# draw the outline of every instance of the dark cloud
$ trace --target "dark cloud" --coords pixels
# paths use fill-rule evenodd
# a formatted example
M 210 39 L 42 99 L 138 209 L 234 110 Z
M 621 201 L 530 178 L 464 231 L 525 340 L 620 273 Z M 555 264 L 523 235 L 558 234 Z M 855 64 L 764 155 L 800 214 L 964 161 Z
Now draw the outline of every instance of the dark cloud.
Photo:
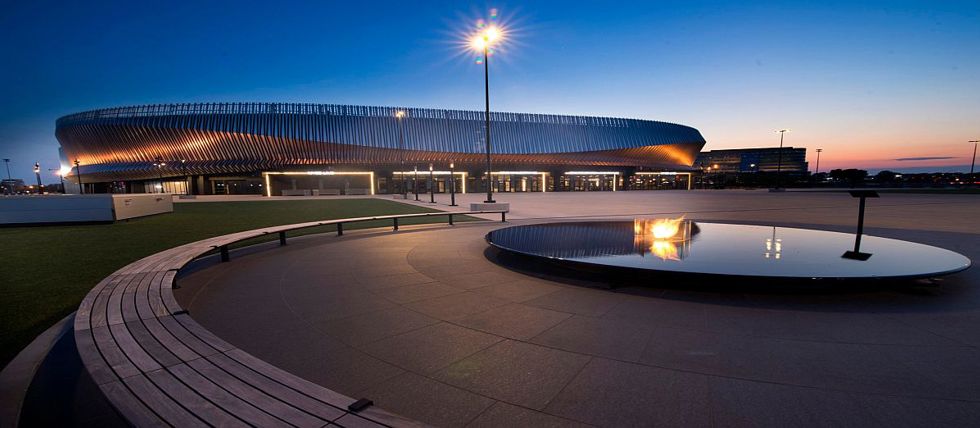
M 917 161 L 932 160 L 936 160 L 953 159 L 956 157 L 944 156 L 938 157 L 914 157 L 898 158 L 894 160 L 899 161 Z

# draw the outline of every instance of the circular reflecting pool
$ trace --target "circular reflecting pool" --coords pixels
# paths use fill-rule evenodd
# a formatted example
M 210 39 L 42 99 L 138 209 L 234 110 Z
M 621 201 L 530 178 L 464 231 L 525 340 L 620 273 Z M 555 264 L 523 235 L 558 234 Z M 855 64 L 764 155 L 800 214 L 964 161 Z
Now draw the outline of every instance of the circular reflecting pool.
M 509 227 L 490 232 L 485 238 L 491 245 L 507 251 L 577 265 L 587 265 L 592 269 L 603 267 L 687 274 L 725 275 L 747 277 L 832 279 L 909 278 L 933 277 L 957 272 L 969 267 L 972 261 L 958 253 L 928 245 L 864 235 L 856 252 L 854 234 L 794 228 L 696 222 L 680 219 L 640 219 L 632 221 L 611 221 L 539 224 Z

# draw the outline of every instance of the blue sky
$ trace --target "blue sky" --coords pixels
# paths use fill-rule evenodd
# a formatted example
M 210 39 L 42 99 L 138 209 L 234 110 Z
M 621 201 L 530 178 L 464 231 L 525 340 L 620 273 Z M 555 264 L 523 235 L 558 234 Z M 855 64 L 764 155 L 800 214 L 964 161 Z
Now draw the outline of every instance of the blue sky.
M 34 160 L 46 168 L 58 166 L 54 122 L 61 115 L 100 107 L 169 102 L 284 101 L 482 109 L 482 73 L 472 54 L 464 53 L 457 42 L 476 20 L 496 7 L 509 31 L 509 43 L 490 59 L 493 110 L 630 117 L 678 122 L 699 128 L 709 142 L 707 149 L 779 144 L 775 129 L 789 127 L 787 145 L 824 149 L 820 169 L 839 167 L 890 168 L 898 170 L 968 168 L 973 147 L 965 142 L 980 136 L 980 2 L 699 2 L 590 2 L 556 1 L 469 3 L 455 1 L 275 2 L 239 0 L 234 2 L 38 1 L 9 3 L 0 8 L 0 80 L 0 158 L 10 158 L 13 175 L 28 179 Z

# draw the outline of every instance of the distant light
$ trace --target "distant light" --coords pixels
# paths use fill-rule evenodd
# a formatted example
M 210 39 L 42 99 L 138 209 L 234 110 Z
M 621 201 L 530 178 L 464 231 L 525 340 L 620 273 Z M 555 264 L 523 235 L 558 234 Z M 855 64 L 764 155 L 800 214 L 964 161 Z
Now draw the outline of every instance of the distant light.
M 402 118 L 406 115 L 405 111 L 401 110 L 399 110 L 395 112 L 395 116 L 398 118 Z

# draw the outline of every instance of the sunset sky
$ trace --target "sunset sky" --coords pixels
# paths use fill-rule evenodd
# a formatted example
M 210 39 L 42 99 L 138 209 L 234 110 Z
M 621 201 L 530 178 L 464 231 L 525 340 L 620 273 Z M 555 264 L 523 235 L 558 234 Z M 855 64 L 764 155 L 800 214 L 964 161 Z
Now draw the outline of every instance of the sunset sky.
M 966 141 L 980 139 L 980 2 L 827 1 L 792 4 L 785 2 L 631 2 L 518 1 L 467 4 L 458 1 L 344 2 L 318 1 L 290 3 L 239 0 L 234 2 L 71 2 L 38 0 L 6 3 L 0 11 L 0 79 L 0 158 L 10 158 L 13 176 L 28 179 L 35 160 L 46 169 L 58 167 L 54 122 L 62 115 L 94 108 L 150 103 L 255 101 L 300 102 L 482 109 L 483 70 L 459 44 L 463 34 L 495 7 L 510 39 L 491 59 L 491 98 L 493 110 L 524 112 L 612 116 L 670 121 L 698 127 L 712 149 L 779 145 L 776 129 L 790 128 L 785 144 L 808 149 L 812 168 L 815 148 L 822 147 L 821 170 L 851 167 L 905 171 L 968 170 L 974 146 Z

